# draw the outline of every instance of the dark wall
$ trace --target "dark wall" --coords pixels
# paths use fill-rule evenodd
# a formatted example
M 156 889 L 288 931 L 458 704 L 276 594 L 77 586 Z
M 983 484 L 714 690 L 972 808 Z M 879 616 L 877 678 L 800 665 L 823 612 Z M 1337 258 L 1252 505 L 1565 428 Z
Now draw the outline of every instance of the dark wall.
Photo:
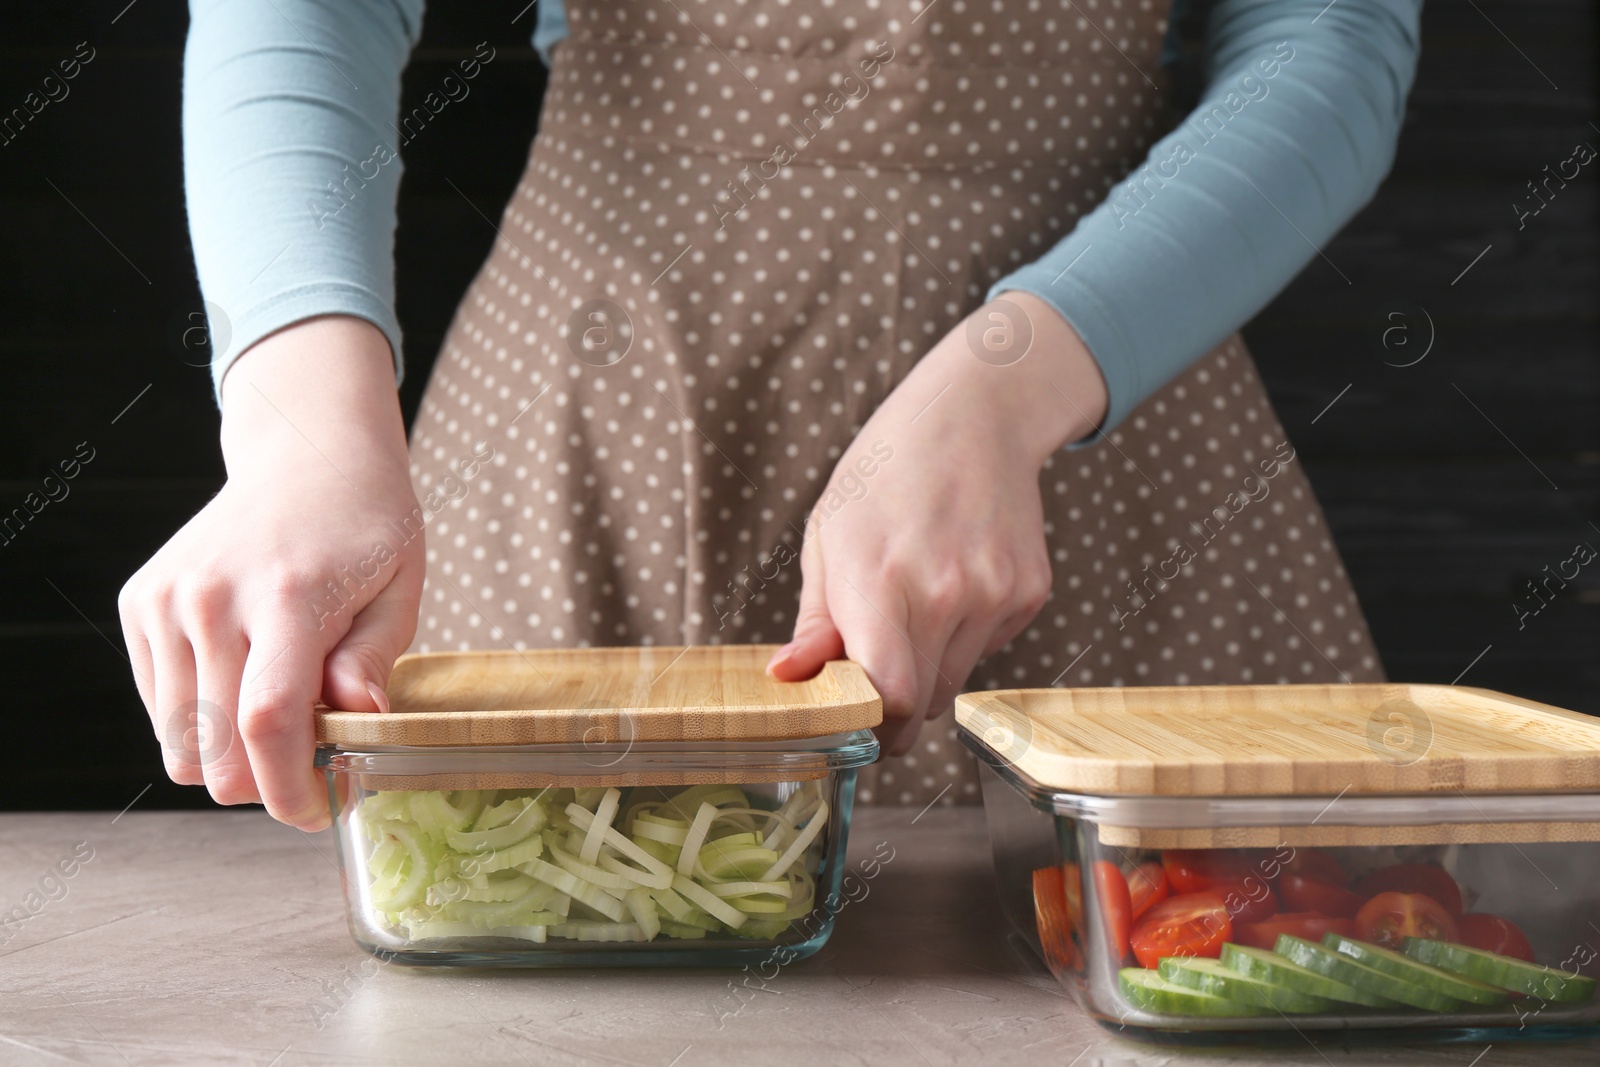
M 1600 546 L 1596 504 L 1600 455 L 1600 362 L 1596 358 L 1595 163 L 1519 228 L 1512 206 L 1582 141 L 1596 145 L 1594 8 L 1581 0 L 1434 0 L 1424 19 L 1425 52 L 1393 177 L 1377 199 L 1246 332 L 1267 382 L 1321 496 L 1393 678 L 1468 683 L 1600 713 L 1600 563 L 1519 628 L 1513 604 L 1532 606 L 1524 583 L 1568 558 L 1579 540 Z M 0 338 L 7 374 L 0 395 L 0 511 L 10 510 L 85 442 L 93 454 L 62 500 L 48 504 L 0 553 L 0 702 L 10 733 L 0 758 L 0 807 L 120 807 L 153 782 L 141 805 L 200 805 L 205 794 L 167 783 L 123 653 L 114 600 L 122 582 L 220 486 L 215 409 L 192 315 L 200 306 L 184 228 L 178 120 L 184 6 L 175 0 L 112 1 L 10 11 L 0 54 L 0 108 L 10 109 L 85 40 L 96 57 L 10 144 L 0 145 Z M 491 245 L 490 225 L 520 174 L 542 91 L 543 68 L 526 44 L 533 18 L 525 0 L 435 3 L 405 85 L 411 103 L 485 39 L 498 50 L 472 91 L 408 146 L 401 202 L 398 281 L 411 413 L 457 299 Z M 1379 323 L 1403 327 L 1378 344 Z

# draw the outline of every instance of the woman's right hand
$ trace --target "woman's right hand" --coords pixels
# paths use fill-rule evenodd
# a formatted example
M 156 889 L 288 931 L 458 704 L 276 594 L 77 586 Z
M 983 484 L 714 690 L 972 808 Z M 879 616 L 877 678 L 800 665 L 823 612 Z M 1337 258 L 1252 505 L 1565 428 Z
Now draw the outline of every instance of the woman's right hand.
M 222 443 L 228 478 L 222 490 L 130 579 L 119 596 L 120 615 L 136 682 L 162 746 L 167 773 L 179 784 L 204 784 L 219 804 L 262 802 L 274 818 L 308 831 L 328 825 L 327 793 L 313 767 L 313 709 L 318 702 L 352 711 L 386 712 L 384 689 L 395 658 L 408 646 L 415 632 L 424 572 L 423 515 L 413 490 L 389 344 L 381 332 L 364 320 L 335 316 L 304 321 L 262 340 L 234 364 L 224 380 Z

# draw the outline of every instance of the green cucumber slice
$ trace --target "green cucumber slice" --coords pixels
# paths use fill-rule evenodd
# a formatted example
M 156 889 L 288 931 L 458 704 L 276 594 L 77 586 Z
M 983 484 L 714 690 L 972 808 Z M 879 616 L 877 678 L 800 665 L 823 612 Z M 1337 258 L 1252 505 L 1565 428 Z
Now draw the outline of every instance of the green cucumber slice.
M 1559 1003 L 1585 1003 L 1594 997 L 1597 984 L 1596 979 L 1466 946 L 1426 939 L 1406 938 L 1402 946 L 1406 955 L 1423 963 L 1508 990 Z
M 1335 1001 L 1277 986 L 1265 980 L 1245 976 L 1216 960 L 1207 958 L 1170 957 L 1161 959 L 1158 974 L 1169 982 L 1240 1003 L 1263 1006 L 1285 1013 L 1316 1013 L 1335 1008 Z
M 1371 968 L 1456 999 L 1476 1004 L 1497 1005 L 1509 1001 L 1509 994 L 1503 989 L 1431 965 L 1390 949 L 1330 932 L 1322 939 L 1325 946 Z
M 1129 966 L 1119 972 L 1119 986 L 1130 1003 L 1143 1010 L 1161 1014 L 1219 1017 L 1264 1015 L 1273 1012 L 1269 1007 L 1239 1003 L 1208 993 L 1176 984 L 1165 979 L 1155 970 Z
M 1283 934 L 1278 939 L 1274 947 L 1277 953 L 1314 972 L 1364 991 L 1423 1010 L 1437 1012 L 1453 1012 L 1465 1007 L 1465 1002 L 1367 966 L 1322 944 Z
M 1229 943 L 1222 947 L 1221 963 L 1242 975 L 1269 983 L 1279 988 L 1329 1000 L 1377 1008 L 1391 1008 L 1399 1006 L 1396 1002 L 1314 972 L 1272 951 Z

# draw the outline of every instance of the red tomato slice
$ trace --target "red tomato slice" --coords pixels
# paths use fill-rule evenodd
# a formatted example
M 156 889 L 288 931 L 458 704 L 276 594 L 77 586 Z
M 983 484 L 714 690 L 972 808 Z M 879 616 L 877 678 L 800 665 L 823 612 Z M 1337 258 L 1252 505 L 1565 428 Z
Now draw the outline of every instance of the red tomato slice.
M 1475 913 L 1461 916 L 1457 922 L 1460 943 L 1486 951 L 1523 960 L 1530 963 L 1536 962 L 1532 946 L 1525 934 L 1516 924 L 1505 918 L 1491 914 Z
M 1075 863 L 1067 863 L 1062 866 L 1064 880 L 1068 921 L 1072 930 L 1077 931 L 1082 930 L 1082 881 L 1079 865 Z
M 1420 894 L 1428 897 L 1442 906 L 1453 916 L 1459 916 L 1463 910 L 1460 888 L 1451 875 L 1436 865 L 1423 863 L 1404 863 L 1382 868 L 1363 876 L 1353 888 L 1356 895 L 1368 899 L 1382 893 Z
M 1166 873 L 1162 865 L 1156 862 L 1147 862 L 1136 867 L 1126 876 L 1131 899 L 1133 918 L 1137 918 L 1155 904 L 1170 896 L 1170 887 Z
M 1061 867 L 1052 866 L 1038 869 L 1033 872 L 1033 886 L 1036 926 L 1045 962 L 1054 973 L 1079 970 L 1080 957 L 1072 936 L 1072 925 L 1068 917 L 1065 873 Z
M 1114 862 L 1101 860 L 1093 864 L 1096 894 L 1099 901 L 1104 921 L 1110 936 L 1112 949 L 1119 963 L 1127 954 L 1129 947 L 1129 935 L 1132 923 L 1133 913 L 1129 887 L 1120 869 Z
M 1296 848 L 1291 858 L 1282 864 L 1282 870 L 1285 875 L 1297 875 L 1314 882 L 1341 888 L 1348 886 L 1348 877 L 1339 861 L 1328 852 L 1311 848 Z
M 1329 932 L 1355 937 L 1355 923 L 1349 918 L 1327 916 L 1314 912 L 1286 912 L 1256 923 L 1235 925 L 1233 938 L 1239 944 L 1269 950 L 1274 948 L 1280 934 L 1287 934 L 1311 941 L 1319 941 Z
M 1277 887 L 1284 907 L 1290 912 L 1317 912 L 1331 916 L 1350 918 L 1356 915 L 1364 902 L 1364 898 L 1344 888 L 1314 880 L 1310 876 L 1301 874 L 1286 874 L 1279 879 Z
M 1356 936 L 1363 940 L 1399 950 L 1404 937 L 1415 937 L 1454 942 L 1459 940 L 1456 924 L 1449 912 L 1437 901 L 1426 895 L 1384 892 L 1375 896 L 1361 908 L 1355 919 Z
M 1171 897 L 1151 907 L 1135 924 L 1130 937 L 1132 950 L 1141 965 L 1147 968 L 1157 968 L 1161 958 L 1171 956 L 1219 958 L 1223 945 L 1232 938 L 1233 926 L 1223 899 L 1213 892 L 1200 892 Z
M 1162 863 L 1172 892 L 1178 894 L 1192 893 L 1206 890 L 1219 883 L 1233 883 L 1241 881 L 1251 872 L 1251 862 L 1243 850 L 1231 849 L 1180 850 L 1170 849 L 1163 852 Z
M 1279 911 L 1278 898 L 1270 886 L 1264 879 L 1253 874 L 1237 881 L 1214 884 L 1210 890 L 1222 898 L 1234 923 L 1258 923 Z

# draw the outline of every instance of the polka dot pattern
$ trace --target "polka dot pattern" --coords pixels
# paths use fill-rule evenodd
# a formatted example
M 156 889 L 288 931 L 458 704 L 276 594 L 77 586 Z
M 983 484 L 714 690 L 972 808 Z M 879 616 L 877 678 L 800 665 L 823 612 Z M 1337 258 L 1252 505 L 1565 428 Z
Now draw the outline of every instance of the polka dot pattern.
M 997 278 L 1043 253 L 1139 161 L 1161 129 L 1163 100 L 1139 72 L 1155 75 L 1166 6 L 1149 0 L 862 0 L 858 3 L 724 0 L 577 2 L 566 5 L 572 36 L 556 47 L 539 133 L 491 254 L 457 311 L 412 435 L 412 471 L 419 494 L 447 502 L 428 523 L 428 575 L 414 650 L 787 641 L 798 604 L 800 531 L 845 446 L 921 355 L 972 310 Z M 1237 336 L 1146 401 L 1106 442 L 1053 457 L 1041 475 L 1055 589 L 1033 625 L 975 671 L 968 688 L 1380 680 L 1381 667 L 1311 491 Z M 978 778 L 945 710 L 908 755 L 864 770 L 858 796 L 865 803 L 976 803 Z M 625 355 L 613 361 L 578 358 L 579 310 L 598 298 L 621 310 L 631 328 Z

